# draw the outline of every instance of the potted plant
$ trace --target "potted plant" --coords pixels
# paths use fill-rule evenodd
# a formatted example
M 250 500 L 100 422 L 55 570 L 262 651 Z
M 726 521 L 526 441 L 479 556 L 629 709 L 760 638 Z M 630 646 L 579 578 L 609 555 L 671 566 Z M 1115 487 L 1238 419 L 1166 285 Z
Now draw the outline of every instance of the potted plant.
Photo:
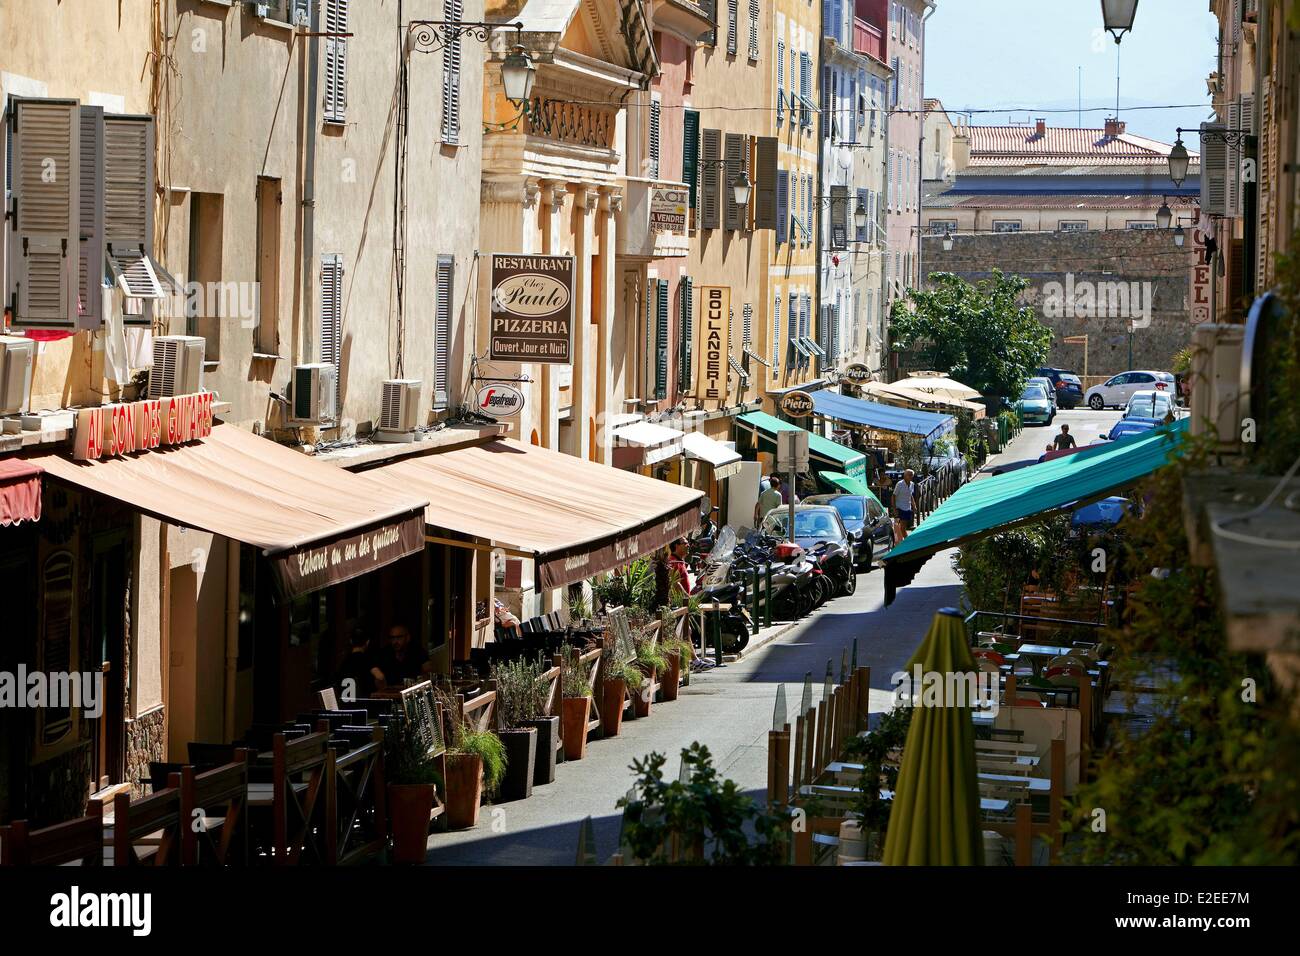
M 498 793 L 503 802 L 530 797 L 535 777 L 539 732 L 533 721 L 540 717 L 545 708 L 546 693 L 540 663 L 522 660 L 493 664 L 490 677 L 496 682 L 496 713 L 500 736 L 506 752 L 506 768 Z
M 682 639 L 676 632 L 677 618 L 666 608 L 661 617 L 659 647 L 667 663 L 659 689 L 660 701 L 672 701 L 677 700 L 683 666 L 688 667 L 692 654 L 692 648 L 689 641 Z
M 456 731 L 453 744 L 447 751 L 446 788 L 446 815 L 448 829 L 465 829 L 476 825 L 483 794 L 495 792 L 505 771 L 506 757 L 504 745 L 499 737 L 491 731 L 476 731 L 461 720 Z
M 437 770 L 436 760 L 418 733 L 409 715 L 399 715 L 386 729 L 384 766 L 387 779 L 387 813 L 394 844 L 394 863 L 424 863 L 427 850 L 427 841 L 437 785 L 444 783 Z
M 640 718 L 649 716 L 654 695 L 655 679 L 666 671 L 669 665 L 666 657 L 653 638 L 637 641 L 637 655 L 635 663 L 647 678 L 644 684 L 632 697 L 634 717 Z
M 568 647 L 565 654 L 562 676 L 562 714 L 564 750 L 566 760 L 580 760 L 585 756 L 587 740 L 587 727 L 590 711 L 591 690 L 588 685 L 586 676 L 578 666 L 579 655 L 575 648 Z
M 603 734 L 608 737 L 617 736 L 620 731 L 625 709 L 627 692 L 631 691 L 634 696 L 640 691 L 645 679 L 642 671 L 630 662 L 620 665 L 614 663 L 612 655 L 608 658 L 603 673 L 601 714 Z

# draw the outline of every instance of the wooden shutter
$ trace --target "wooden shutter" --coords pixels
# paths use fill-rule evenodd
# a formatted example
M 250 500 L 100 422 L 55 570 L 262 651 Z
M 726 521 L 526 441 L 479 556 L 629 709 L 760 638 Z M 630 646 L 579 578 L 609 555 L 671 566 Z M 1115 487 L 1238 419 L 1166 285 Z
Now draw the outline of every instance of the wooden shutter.
M 724 228 L 729 231 L 740 230 L 743 226 L 743 209 L 735 203 L 733 184 L 743 168 L 744 134 L 728 133 L 725 136 L 725 160 L 723 180 Z
M 661 103 L 660 99 L 652 99 L 650 103 L 649 120 L 649 161 L 650 165 L 649 178 L 658 179 L 660 175 L 660 157 Z
M 778 126 L 783 122 L 785 103 L 785 43 L 783 38 L 778 38 L 777 45 L 777 87 L 776 120 Z
M 653 314 L 654 310 L 654 299 L 657 286 L 656 279 L 647 279 L 643 321 L 645 344 L 643 359 L 644 390 L 643 394 L 646 399 L 651 398 L 652 387 L 653 365 L 655 351 Z
M 81 106 L 80 110 L 79 157 L 79 203 L 78 328 L 90 330 L 98 328 L 103 321 L 104 231 L 104 141 L 103 108 L 95 106 Z
M 455 288 L 454 283 L 454 257 L 450 255 L 438 255 L 436 267 L 436 288 L 434 358 L 434 409 L 446 409 L 450 403 L 450 362 L 452 327 Z
M 709 21 L 716 25 L 716 0 L 700 0 L 700 6 L 706 14 Z M 717 32 L 716 27 L 708 32 L 704 38 L 704 42 L 711 46 L 716 46 Z
M 1240 216 L 1242 207 L 1241 172 L 1241 162 L 1244 151 L 1244 143 L 1226 145 L 1227 216 Z M 1228 128 L 1233 129 L 1241 129 L 1240 100 L 1228 104 Z
M 776 208 L 775 239 L 778 244 L 787 242 L 790 220 L 789 171 L 783 170 L 778 170 L 776 176 Z
M 689 276 L 682 276 L 679 285 L 679 390 L 684 394 L 689 393 L 692 385 L 694 330 L 693 293 L 693 279 Z
M 754 198 L 754 229 L 775 229 L 778 217 L 777 200 L 777 182 L 778 142 L 775 137 L 758 137 L 756 143 Z
M 324 119 L 326 123 L 343 124 L 346 120 L 346 103 L 348 40 L 346 36 L 325 36 L 325 68 Z M 324 31 L 328 34 L 343 34 L 348 32 L 348 0 L 324 0 Z M 460 0 L 448 0 L 453 3 Z
M 702 163 L 700 172 L 701 184 L 701 227 L 707 229 L 715 229 L 720 227 L 720 170 L 716 164 L 720 158 L 722 135 L 718 129 L 704 129 L 702 135 L 701 159 Z
M 848 187 L 843 185 L 832 185 L 830 189 L 831 196 L 830 239 L 830 249 L 835 250 L 846 250 L 848 246 L 849 200 Z
M 749 347 L 752 345 L 753 321 L 753 306 L 747 303 L 742 306 L 742 347 Z
M 335 420 L 341 420 L 341 382 L 343 275 L 342 255 L 338 253 L 326 253 L 321 255 L 321 277 L 320 334 L 321 362 L 333 365 L 336 369 L 335 382 Z
M 1272 260 L 1274 217 L 1273 211 L 1274 195 L 1278 181 L 1278 138 L 1273 108 L 1275 96 L 1273 78 L 1266 76 L 1262 80 L 1261 97 L 1260 135 L 1258 149 L 1259 160 L 1257 174 L 1258 190 L 1256 235 L 1258 244 L 1258 253 L 1256 261 L 1256 289 L 1265 290 L 1272 284 L 1274 269 Z
M 728 53 L 733 55 L 737 53 L 738 45 L 738 0 L 728 0 L 727 18 L 727 36 L 726 49 Z
M 798 297 L 796 291 L 789 292 L 787 330 L 787 369 L 793 368 L 796 363 L 798 352 L 795 346 L 795 340 L 800 334 L 798 316 Z
M 778 376 L 780 365 L 780 334 L 782 297 L 779 289 L 774 296 L 773 310 L 770 325 L 771 340 L 770 345 L 770 352 L 771 366 L 774 378 Z
M 1228 154 L 1227 147 L 1220 137 L 1204 134 L 1209 131 L 1224 128 L 1213 124 L 1202 124 L 1201 149 L 1201 208 L 1204 214 L 1224 216 L 1229 215 L 1228 196 Z
M 13 327 L 68 330 L 77 328 L 77 291 L 79 264 L 80 113 L 76 100 L 16 100 L 10 100 L 9 121 L 13 139 L 12 216 L 9 240 L 8 301 L 13 308 Z
M 759 57 L 759 17 L 760 13 L 759 0 L 749 0 L 748 11 L 749 32 L 748 37 L 748 58 L 752 61 L 757 61 Z
M 443 47 L 442 106 L 441 137 L 444 144 L 459 145 L 461 118 L 461 38 L 456 36 Z M 444 0 L 444 16 L 450 23 L 459 24 L 462 18 L 462 0 Z
M 152 327 L 152 301 L 162 298 L 164 293 L 152 258 L 154 129 L 152 116 L 122 116 L 104 115 L 104 235 L 108 266 L 123 296 L 144 301 L 140 313 L 124 313 L 124 325 Z
M 691 209 L 697 208 L 698 187 L 699 129 L 699 112 L 694 110 L 685 110 L 683 114 L 683 181 L 688 184 Z
M 655 323 L 656 339 L 655 362 L 655 398 L 660 399 L 667 398 L 668 366 L 668 324 L 669 282 L 665 279 L 658 279 L 657 286 Z
M 809 53 L 803 50 L 800 54 L 800 94 L 801 98 L 800 111 L 801 126 L 812 127 L 812 112 L 809 106 L 812 88 L 812 61 Z

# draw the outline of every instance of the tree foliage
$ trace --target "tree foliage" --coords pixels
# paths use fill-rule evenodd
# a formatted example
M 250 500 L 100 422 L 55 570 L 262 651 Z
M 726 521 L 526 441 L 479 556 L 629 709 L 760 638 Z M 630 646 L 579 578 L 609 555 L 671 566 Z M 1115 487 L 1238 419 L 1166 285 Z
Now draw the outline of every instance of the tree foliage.
M 1014 397 L 1020 394 L 1025 378 L 1045 362 L 1052 340 L 1052 330 L 1038 319 L 1031 308 L 1020 305 L 1020 296 L 1028 285 L 1026 279 L 994 270 L 992 277 L 973 284 L 952 273 L 935 273 L 930 276 L 931 288 L 909 290 L 906 297 L 895 304 L 891 317 L 891 333 L 896 351 L 915 351 L 926 366 L 948 374 L 988 396 Z

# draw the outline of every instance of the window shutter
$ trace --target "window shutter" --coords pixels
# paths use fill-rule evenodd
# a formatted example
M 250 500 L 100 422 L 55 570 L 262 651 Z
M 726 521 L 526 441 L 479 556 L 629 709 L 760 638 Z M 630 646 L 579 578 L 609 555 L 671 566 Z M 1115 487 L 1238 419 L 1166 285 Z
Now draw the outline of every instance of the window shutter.
M 444 254 L 438 256 L 436 264 L 434 363 L 434 409 L 446 409 L 450 404 L 450 367 L 452 324 L 455 291 L 454 278 L 454 256 Z
M 660 149 L 661 103 L 660 99 L 652 99 L 650 103 L 649 122 L 649 159 L 650 167 L 649 178 L 658 179 L 660 175 Z
M 811 71 L 811 56 L 805 51 L 800 51 L 800 126 L 811 127 L 812 123 L 812 115 L 809 106 L 812 82 Z
M 710 22 L 716 25 L 716 0 L 700 0 L 700 5 Z M 716 46 L 717 36 L 716 28 L 711 30 L 705 35 L 704 42 L 711 46 Z
M 693 279 L 689 276 L 682 276 L 679 285 L 679 390 L 684 394 L 689 393 L 692 384 L 694 328 L 693 297 Z
M 461 38 L 457 35 L 443 47 L 442 108 L 441 137 L 444 144 L 459 145 L 461 118 L 461 95 L 460 86 L 462 61 L 461 57 L 462 47 Z M 444 0 L 444 16 L 450 24 L 459 24 L 463 16 L 463 0 Z
M 848 246 L 848 216 L 849 198 L 847 185 L 832 185 L 830 190 L 831 194 L 831 212 L 830 227 L 831 237 L 830 246 L 832 250 L 846 250 Z
M 789 294 L 788 305 L 787 338 L 787 369 L 792 369 L 795 365 L 798 354 L 794 342 L 799 335 L 798 308 L 798 294 L 791 290 Z
M 813 211 L 813 179 L 811 174 L 804 174 L 804 246 L 812 245 Z
M 735 203 L 732 185 L 742 171 L 744 142 L 744 134 L 728 133 L 725 136 L 725 158 L 723 182 L 724 228 L 729 231 L 740 230 L 743 224 L 742 208 Z
M 98 328 L 103 321 L 104 231 L 104 182 L 101 172 L 104 168 L 104 116 L 102 107 L 83 105 L 80 109 L 79 170 L 79 204 L 78 327 L 90 330 Z
M 785 44 L 783 38 L 778 38 L 777 45 L 777 88 L 776 121 L 778 125 L 782 124 L 785 104 Z
M 326 36 L 325 41 L 325 67 L 324 122 L 341 124 L 346 121 L 346 92 L 348 41 L 345 36 Z M 348 0 L 324 0 L 324 31 L 329 34 L 342 34 L 348 32 Z
M 154 128 L 152 117 L 104 115 L 104 237 L 109 268 L 117 285 L 126 297 L 144 300 L 140 314 L 125 314 L 124 325 L 152 327 L 152 300 L 163 298 L 163 292 L 152 257 Z
M 775 229 L 777 220 L 777 201 L 776 188 L 778 153 L 778 143 L 776 137 L 758 137 L 756 142 L 755 159 L 756 171 L 754 189 L 754 229 Z
M 702 164 L 700 172 L 701 184 L 701 227 L 707 229 L 715 229 L 720 227 L 720 170 L 717 164 L 720 158 L 722 135 L 718 129 L 703 129 L 701 156 Z
M 1227 146 L 1219 137 L 1204 135 L 1208 131 L 1224 128 L 1220 125 L 1203 123 L 1201 141 L 1201 208 L 1204 214 L 1224 216 L 1228 215 L 1228 185 Z
M 778 170 L 776 174 L 776 207 L 775 240 L 778 245 L 787 241 L 788 232 L 790 223 L 789 182 L 789 173 L 785 170 Z
M 655 351 L 653 311 L 654 313 L 654 300 L 657 284 L 656 279 L 648 279 L 646 286 L 643 321 L 645 344 L 643 359 L 644 388 L 642 393 L 647 400 L 651 397 L 652 389 L 653 364 Z
M 857 205 L 854 209 L 855 235 L 855 241 L 860 242 L 867 241 L 869 228 L 871 222 L 869 189 L 859 187 L 856 191 Z M 862 208 L 865 213 L 864 221 L 860 227 L 856 225 L 858 207 Z
M 780 360 L 780 334 L 782 297 L 779 289 L 774 295 L 774 306 L 771 318 L 770 331 L 771 335 L 770 350 L 771 366 L 774 378 L 779 376 Z
M 738 43 L 738 0 L 728 0 L 727 18 L 727 39 L 726 48 L 728 53 L 733 55 L 737 53 Z
M 341 420 L 341 380 L 343 275 L 342 256 L 338 253 L 327 253 L 321 255 L 321 290 L 320 325 L 321 361 L 332 365 L 336 368 L 335 385 L 335 420 Z
M 683 181 L 688 184 L 691 209 L 697 208 L 698 185 L 699 129 L 699 112 L 694 110 L 685 110 L 683 116 Z
M 753 318 L 753 306 L 747 303 L 742 306 L 742 346 L 747 348 L 752 346 Z
M 759 57 L 759 19 L 760 13 L 759 0 L 749 0 L 748 12 L 749 16 L 748 57 L 751 61 L 757 61 Z
M 669 281 L 661 278 L 657 283 L 656 317 L 655 396 L 658 400 L 667 398 L 668 366 L 668 323 Z
M 13 324 L 16 328 L 74 330 L 77 326 L 76 295 L 79 267 L 80 114 L 76 100 L 10 100 L 9 123 L 13 138 L 12 231 L 9 237 L 8 300 L 14 307 Z

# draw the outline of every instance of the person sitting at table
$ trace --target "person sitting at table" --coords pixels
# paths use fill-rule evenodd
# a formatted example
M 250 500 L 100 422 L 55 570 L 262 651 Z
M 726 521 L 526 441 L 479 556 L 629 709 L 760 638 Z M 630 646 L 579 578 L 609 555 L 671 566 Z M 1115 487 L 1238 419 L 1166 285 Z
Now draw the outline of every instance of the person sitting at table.
M 419 642 L 414 641 L 408 628 L 402 624 L 396 624 L 390 629 L 388 646 L 380 657 L 379 666 L 387 685 L 400 686 L 406 680 L 421 680 L 427 674 L 432 672 L 432 666 L 427 652 Z
M 351 637 L 351 648 L 334 681 L 334 685 L 338 688 L 340 701 L 350 701 L 372 697 L 377 686 L 382 686 L 385 680 L 385 674 L 376 664 L 370 649 L 370 639 L 363 629 L 354 627 Z

